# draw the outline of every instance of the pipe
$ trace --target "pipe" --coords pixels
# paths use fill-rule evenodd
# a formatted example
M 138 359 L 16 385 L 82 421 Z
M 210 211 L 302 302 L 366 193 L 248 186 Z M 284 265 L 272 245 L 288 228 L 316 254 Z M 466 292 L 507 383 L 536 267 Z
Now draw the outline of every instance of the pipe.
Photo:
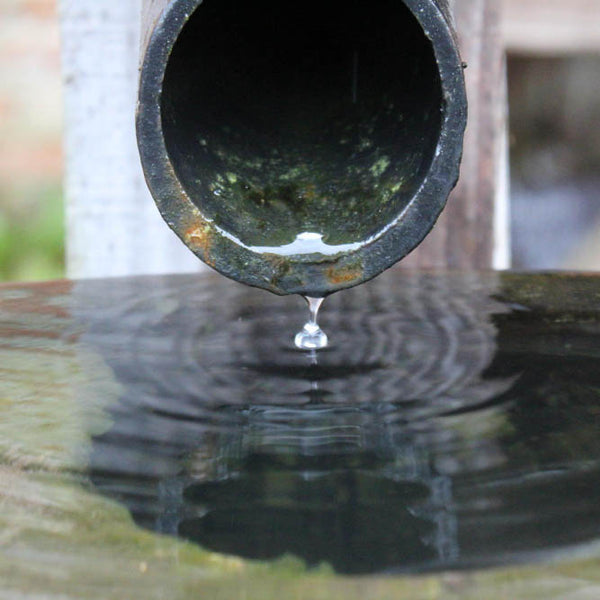
M 415 248 L 432 228 L 458 178 L 466 111 L 463 69 L 446 0 L 380 0 L 375 7 L 363 0 L 308 0 L 302 3 L 286 3 L 273 0 L 144 0 L 142 53 L 137 122 L 138 145 L 147 182 L 159 209 L 168 224 L 200 259 L 230 278 L 280 294 L 298 293 L 320 296 L 367 281 L 389 267 Z

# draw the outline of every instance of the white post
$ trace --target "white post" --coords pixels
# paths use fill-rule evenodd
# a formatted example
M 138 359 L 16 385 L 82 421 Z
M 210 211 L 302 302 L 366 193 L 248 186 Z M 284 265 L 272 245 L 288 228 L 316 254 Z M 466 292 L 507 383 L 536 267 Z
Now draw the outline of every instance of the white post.
M 136 144 L 134 118 L 137 87 L 140 23 L 140 0 L 60 0 L 63 70 L 65 88 L 67 237 L 67 274 L 73 278 L 98 277 L 200 270 L 202 264 L 175 236 L 161 218 L 145 185 Z

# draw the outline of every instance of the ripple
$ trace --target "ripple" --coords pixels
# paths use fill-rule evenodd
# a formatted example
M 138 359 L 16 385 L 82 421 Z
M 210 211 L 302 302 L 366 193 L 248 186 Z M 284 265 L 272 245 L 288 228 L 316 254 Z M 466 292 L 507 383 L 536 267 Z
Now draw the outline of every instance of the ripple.
M 187 277 L 140 279 L 127 288 L 112 289 L 110 282 L 87 283 L 78 290 L 81 322 L 86 326 L 81 342 L 103 355 L 123 389 L 119 404 L 112 409 L 113 428 L 95 439 L 90 469 L 97 488 L 126 502 L 139 524 L 170 534 L 184 536 L 214 550 L 262 560 L 293 552 L 311 565 L 325 561 L 344 573 L 469 567 L 537 557 L 594 539 L 598 535 L 600 442 L 594 416 L 598 403 L 600 318 L 589 309 L 581 323 L 564 317 L 557 299 L 545 291 L 553 281 L 543 278 L 528 281 L 537 305 L 531 305 L 510 276 L 388 274 L 372 283 L 326 299 L 321 318 L 331 338 L 330 348 L 313 354 L 295 350 L 292 336 L 306 316 L 301 299 L 279 298 L 218 279 Z

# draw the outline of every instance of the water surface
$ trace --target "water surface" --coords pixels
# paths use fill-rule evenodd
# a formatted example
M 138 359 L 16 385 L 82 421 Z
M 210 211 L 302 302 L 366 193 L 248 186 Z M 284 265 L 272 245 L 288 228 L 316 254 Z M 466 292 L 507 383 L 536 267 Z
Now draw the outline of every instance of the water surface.
M 268 598 L 283 584 L 292 597 L 347 598 L 360 591 L 346 575 L 360 575 L 372 598 L 410 592 L 413 598 L 484 597 L 532 597 L 559 598 L 582 590 L 596 594 L 600 529 L 599 441 L 600 359 L 600 280 L 589 276 L 401 274 L 391 272 L 369 284 L 329 298 L 320 319 L 330 335 L 331 346 L 316 353 L 297 351 L 292 338 L 305 318 L 305 305 L 300 298 L 280 298 L 214 277 L 176 276 L 2 288 L 3 418 L 0 432 L 1 468 L 6 482 L 3 551 L 8 597 L 45 588 L 77 596 L 109 597 L 99 575 L 118 576 L 125 591 L 136 577 L 148 582 L 149 597 L 171 597 L 198 589 L 220 598 L 237 594 Z M 83 572 L 94 561 L 99 577 L 87 580 Z M 166 591 L 176 575 L 180 588 L 170 596 Z M 402 574 L 426 572 L 426 577 L 404 579 Z

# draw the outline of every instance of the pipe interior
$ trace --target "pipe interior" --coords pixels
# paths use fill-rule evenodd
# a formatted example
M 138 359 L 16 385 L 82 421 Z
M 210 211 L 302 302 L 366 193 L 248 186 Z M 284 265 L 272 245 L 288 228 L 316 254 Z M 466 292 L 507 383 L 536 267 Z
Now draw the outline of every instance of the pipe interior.
M 443 109 L 441 83 L 432 45 L 410 10 L 400 0 L 381 0 L 375 4 L 362 0 L 308 0 L 297 4 L 272 0 L 204 0 L 190 17 L 174 46 L 166 68 L 161 98 L 162 123 L 167 152 L 176 174 L 193 203 L 220 228 L 249 246 L 273 247 L 290 244 L 302 233 L 319 234 L 328 245 L 362 243 L 399 215 L 425 179 L 439 139 Z

